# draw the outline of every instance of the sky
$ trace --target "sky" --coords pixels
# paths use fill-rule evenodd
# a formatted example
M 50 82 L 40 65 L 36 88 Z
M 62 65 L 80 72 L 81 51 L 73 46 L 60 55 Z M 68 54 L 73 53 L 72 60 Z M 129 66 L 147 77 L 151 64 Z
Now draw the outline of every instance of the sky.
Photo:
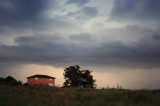
M 9 75 L 13 76 L 18 79 L 26 83 L 26 77 L 35 74 L 47 74 L 56 77 L 56 85 L 61 87 L 64 81 L 63 74 L 65 68 L 72 65 L 80 65 L 82 69 L 88 69 L 93 71 L 93 75 L 96 80 L 97 88 L 106 87 L 112 87 L 118 85 L 128 89 L 160 89 L 160 45 L 160 4 L 160 0 L 36 0 L 0 0 L 0 77 L 5 77 Z

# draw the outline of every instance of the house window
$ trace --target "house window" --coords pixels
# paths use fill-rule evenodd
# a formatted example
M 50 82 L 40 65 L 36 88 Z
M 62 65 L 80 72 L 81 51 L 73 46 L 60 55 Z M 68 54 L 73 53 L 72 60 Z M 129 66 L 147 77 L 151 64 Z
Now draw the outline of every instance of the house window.
M 49 86 L 53 86 L 53 83 L 49 83 Z
M 38 78 L 35 78 L 35 80 L 38 80 Z

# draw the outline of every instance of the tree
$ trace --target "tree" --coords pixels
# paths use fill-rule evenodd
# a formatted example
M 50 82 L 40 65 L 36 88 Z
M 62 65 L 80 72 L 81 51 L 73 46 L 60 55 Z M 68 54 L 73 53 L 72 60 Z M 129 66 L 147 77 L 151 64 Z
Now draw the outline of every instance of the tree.
M 80 77 L 81 73 L 80 68 L 77 64 L 76 66 L 70 66 L 70 67 L 65 69 L 64 72 L 65 72 L 64 75 L 65 80 L 64 85 L 66 87 L 70 87 L 68 86 L 75 87 L 79 87 L 81 82 L 81 75 Z
M 90 88 L 94 88 L 95 79 L 94 81 L 92 74 L 91 76 L 91 71 L 87 70 L 80 70 L 80 66 L 76 65 L 74 66 L 70 66 L 64 70 L 64 73 L 63 73 L 65 81 L 64 84 L 65 87 L 79 87 L 88 88 L 86 87 Z
M 4 78 L 0 78 L 0 84 L 5 85 L 6 83 Z
M 16 85 L 22 85 L 22 82 L 21 81 L 17 81 L 16 79 L 11 76 L 9 76 L 5 78 L 6 83 L 9 85 L 15 86 Z
M 5 85 L 10 85 L 14 86 L 18 85 L 22 85 L 22 82 L 21 81 L 17 81 L 16 79 L 11 76 L 9 76 L 5 78 L 0 78 L 0 84 Z
M 91 73 L 91 71 L 87 70 L 82 70 L 81 73 L 81 84 L 84 88 L 88 87 L 89 88 L 94 88 L 94 86 L 95 80 L 94 80 L 92 75 L 90 75 Z

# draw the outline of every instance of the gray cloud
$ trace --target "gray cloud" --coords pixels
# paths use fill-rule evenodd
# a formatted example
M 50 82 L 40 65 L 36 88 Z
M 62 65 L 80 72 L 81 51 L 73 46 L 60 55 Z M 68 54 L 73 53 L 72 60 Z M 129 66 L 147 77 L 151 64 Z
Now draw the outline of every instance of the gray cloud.
M 68 4 L 76 4 L 80 6 L 85 4 L 89 2 L 91 0 L 68 0 L 67 3 Z
M 5 44 L 11 43 L 9 45 L 14 43 L 13 40 L 14 38 L 22 36 L 31 35 L 34 33 L 39 33 L 37 36 L 41 35 L 41 33 L 56 33 L 60 30 L 66 29 L 64 31 L 64 32 L 70 29 L 73 29 L 73 25 L 74 27 L 76 26 L 75 23 L 68 20 L 63 17 L 57 16 L 50 17 L 50 13 L 55 12 L 58 8 L 59 10 L 59 2 L 58 2 L 55 0 L 39 0 L 38 2 L 34 0 L 1 0 L 0 3 L 0 33 L 0 43 Z M 7 40 L 6 42 L 4 41 Z
M 38 2 L 33 0 L 1 0 L 0 3 L 0 4 L 4 4 L 5 5 L 0 5 L 0 15 L 1 13 L 0 20 L 0 24 L 1 28 L 3 26 L 7 27 L 12 26 L 12 27 L 17 26 L 25 26 L 32 25 L 36 24 L 35 26 L 38 24 L 36 23 L 41 23 L 41 22 L 44 17 L 43 15 L 45 11 L 48 8 L 51 1 L 49 0 L 43 1 L 45 0 L 39 0 Z
M 46 12 L 48 8 L 50 8 L 51 1 L 49 0 L 43 1 L 45 0 L 39 0 L 38 2 L 34 0 L 1 0 L 0 3 L 0 33 L 1 31 L 0 39 L 10 39 L 14 37 L 12 36 L 21 36 L 21 34 L 23 35 L 26 33 L 31 32 L 34 28 L 34 31 L 46 28 L 46 24 L 48 23 L 54 22 L 53 20 L 50 20 L 45 17 L 44 14 Z M 54 0 L 51 2 L 54 4 Z M 48 28 L 49 24 L 47 26 Z M 9 37 L 11 38 L 6 38 Z M 54 7 L 54 5 L 52 6 Z
M 130 45 L 128 45 L 128 46 L 120 42 L 107 44 L 108 43 L 101 44 L 103 45 L 99 48 L 95 48 L 92 50 L 96 50 L 92 53 L 92 57 L 96 57 L 95 58 L 93 61 L 97 63 L 109 66 L 116 66 L 132 68 L 148 68 L 159 67 L 160 59 L 160 49 L 159 51 L 160 45 L 157 46 L 151 45 L 147 43 L 140 41 L 140 42 Z M 153 39 L 152 44 L 154 41 Z
M 160 1 L 158 0 L 115 0 L 114 3 L 114 5 L 111 12 L 111 18 L 114 19 L 122 20 L 131 19 L 135 20 L 136 19 L 141 20 L 143 19 L 152 20 L 156 19 L 157 21 L 160 17 L 160 13 L 159 11 L 160 7 L 159 4 L 160 6 Z
M 50 38 L 44 37 L 37 37 L 33 36 L 35 37 L 21 37 L 16 39 L 17 45 L 18 46 L 0 46 L 0 48 L 1 54 L 0 52 L 1 63 L 7 62 L 19 63 L 27 63 L 46 64 L 54 64 L 55 66 L 58 64 L 64 64 L 67 62 L 71 63 L 73 62 L 77 62 L 79 57 L 85 55 L 83 55 L 81 50 L 85 50 L 85 48 L 82 49 L 82 47 L 75 44 L 66 44 L 60 41 L 61 38 L 54 37 Z M 76 59 L 77 57 L 77 61 Z
M 91 17 L 96 16 L 97 16 L 98 12 L 98 11 L 96 7 L 84 7 L 83 10 L 86 16 L 87 15 Z
M 89 47 L 82 43 L 80 44 L 73 43 L 71 42 L 68 44 L 64 42 L 61 42 L 62 38 L 52 37 L 54 38 L 44 37 L 21 37 L 16 39 L 17 45 L 18 46 L 5 46 L 1 45 L 0 48 L 0 63 L 27 63 L 42 64 L 46 64 L 58 66 L 58 65 L 63 66 L 67 64 L 92 64 L 96 65 L 122 67 L 138 68 L 159 67 L 160 65 L 160 46 L 159 41 L 156 41 L 153 36 L 151 36 L 143 39 L 136 43 L 128 45 L 118 42 L 107 43 L 103 43 L 99 46 L 93 47 Z M 87 36 L 79 35 L 77 36 L 73 35 L 75 36 L 71 36 L 71 40 L 79 39 L 79 37 L 83 39 L 83 38 Z M 92 39 L 87 39 L 90 40 Z M 145 42 L 148 41 L 150 42 Z M 154 45 L 157 44 L 156 46 Z
M 80 33 L 82 34 L 75 35 L 71 35 L 70 38 L 72 40 L 85 41 L 87 41 L 91 40 L 91 35 L 88 33 Z
M 82 7 L 80 7 L 79 10 L 73 12 L 69 12 L 67 15 L 67 16 L 72 17 L 74 17 L 76 21 L 77 20 L 83 22 L 95 17 L 98 16 L 99 11 L 98 11 L 96 7 L 84 6 Z
M 47 64 L 54 63 L 65 63 L 67 60 L 69 64 L 70 63 L 76 61 L 81 63 L 100 64 L 107 65 L 107 64 L 111 65 L 115 65 L 122 64 L 120 65 L 128 64 L 132 64 L 132 63 L 137 65 L 141 63 L 145 64 L 146 66 L 150 65 L 151 67 L 154 63 L 156 66 L 158 61 L 159 55 L 159 34 L 157 33 L 150 36 L 146 36 L 145 40 L 141 40 L 133 44 L 127 46 L 126 44 L 114 42 L 110 43 L 101 43 L 100 45 L 91 47 L 87 43 L 87 47 L 85 42 L 91 42 L 91 40 L 96 41 L 95 38 L 93 39 L 90 34 L 86 33 L 81 33 L 76 35 L 71 35 L 68 40 L 67 40 L 62 37 L 49 37 L 45 35 L 35 35 L 28 37 L 19 37 L 14 41 L 18 44 L 15 46 L 6 46 L 1 43 L 0 49 L 1 53 L 0 54 L 1 62 L 5 61 L 12 62 L 10 61 L 24 62 L 43 63 Z M 59 17 L 49 20 L 45 19 L 43 14 L 49 7 L 51 1 L 43 1 L 36 2 L 32 0 L 27 1 L 25 0 L 20 1 L 16 0 L 2 0 L 0 7 L 0 13 L 4 15 L 0 16 L 0 27 L 6 26 L 13 27 L 13 26 L 18 27 L 16 26 L 22 27 L 22 26 L 26 27 L 28 25 L 35 29 L 35 26 L 42 26 L 38 23 L 44 23 L 41 25 L 48 27 L 58 28 L 67 27 L 69 24 Z M 144 2 L 144 0 L 139 1 L 137 0 L 133 1 L 129 0 L 125 0 L 119 1 L 115 0 L 113 9 L 112 10 L 112 16 L 119 18 L 122 18 L 123 16 L 130 17 L 130 15 L 138 18 L 142 16 L 149 15 L 153 16 L 158 17 L 157 10 L 156 12 L 157 7 L 158 1 L 148 1 Z M 89 7 L 85 6 L 81 9 L 81 13 L 82 17 L 88 16 L 91 17 L 98 15 L 97 7 Z M 89 2 L 89 0 L 68 0 L 68 4 L 73 4 L 83 5 Z M 136 32 L 140 29 L 136 26 L 127 26 L 128 31 L 132 30 L 132 32 Z M 49 24 L 52 22 L 54 25 Z M 80 42 L 78 44 L 75 42 Z M 147 43 L 144 41 L 148 41 Z M 148 11 L 150 12 L 143 12 Z
M 160 34 L 155 33 L 155 34 L 152 35 L 153 39 L 158 40 L 160 40 Z

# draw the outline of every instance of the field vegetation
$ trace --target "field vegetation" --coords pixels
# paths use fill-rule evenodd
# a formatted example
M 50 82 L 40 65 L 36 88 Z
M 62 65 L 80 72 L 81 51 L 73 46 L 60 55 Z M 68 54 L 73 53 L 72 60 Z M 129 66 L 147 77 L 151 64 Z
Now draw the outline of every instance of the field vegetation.
M 101 89 L 81 88 L 60 88 L 54 87 L 56 88 L 50 87 L 45 87 L 21 86 L 23 85 L 16 86 L 4 85 L 0 85 L 0 106 L 160 106 L 160 90 L 134 90 L 114 89 Z

